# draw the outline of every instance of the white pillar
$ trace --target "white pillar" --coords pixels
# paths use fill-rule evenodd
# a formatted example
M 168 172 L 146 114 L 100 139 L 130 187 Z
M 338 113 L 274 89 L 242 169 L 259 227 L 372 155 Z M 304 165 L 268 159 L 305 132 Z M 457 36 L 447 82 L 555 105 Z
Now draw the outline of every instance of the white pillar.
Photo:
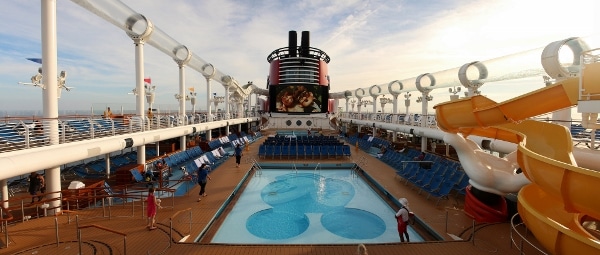
M 42 82 L 45 86 L 43 93 L 43 109 L 45 132 L 49 137 L 49 144 L 59 144 L 58 133 L 58 104 L 57 63 L 57 38 L 56 15 L 56 0 L 41 0 L 41 6 L 42 50 L 42 65 L 43 75 Z M 47 199 L 59 198 L 58 192 L 61 191 L 60 166 L 50 168 L 46 169 L 46 182 L 47 192 L 52 194 Z M 55 200 L 50 203 L 50 208 L 58 208 L 50 213 L 55 213 L 60 211 L 60 205 L 61 201 Z
M 110 153 L 106 153 L 105 156 L 105 162 L 106 174 L 106 178 L 109 179 L 110 177 L 110 168 L 111 170 L 110 165 L 111 164 L 110 157 Z
M 137 114 L 140 118 L 144 119 L 145 114 L 144 99 L 145 92 L 144 81 L 144 53 L 143 49 L 144 47 L 144 43 L 143 39 L 134 39 L 135 49 L 136 80 L 136 89 L 138 93 L 136 97 L 136 108 Z M 137 164 L 145 164 L 146 159 L 145 156 L 145 145 L 140 145 L 142 146 L 137 146 Z
M 211 103 L 212 96 L 210 80 L 210 78 L 206 77 L 207 90 L 206 91 L 207 93 L 206 98 L 207 116 L 207 122 L 210 121 L 212 122 L 213 120 L 211 116 L 212 114 L 212 101 Z
M 552 119 L 554 120 L 553 123 L 559 125 L 565 126 L 566 128 L 570 130 L 571 128 L 571 108 L 567 108 L 563 109 L 552 112 Z
M 422 102 L 421 121 L 420 125 L 421 127 L 425 127 L 427 123 L 427 116 L 429 96 L 429 91 L 424 91 L 426 92 L 422 92 Z M 428 138 L 423 136 L 421 138 L 421 151 L 425 151 L 427 147 L 428 141 L 427 143 Z
M 373 114 L 376 114 L 377 112 L 376 107 L 377 109 L 376 105 L 377 107 L 377 97 L 379 96 L 372 96 L 373 98 L 373 105 L 372 110 L 373 108 Z
M 252 102 L 252 96 L 250 93 L 247 97 L 247 103 L 245 104 L 246 108 L 244 111 L 245 113 L 249 113 L 244 116 L 245 117 L 253 116 L 254 115 L 250 115 L 252 107 L 251 108 Z
M 230 100 L 229 93 L 229 84 L 225 85 L 224 84 L 225 90 L 225 113 L 226 119 L 228 119 L 230 118 L 229 101 Z M 227 124 L 225 130 L 225 134 L 226 136 L 229 135 L 229 124 Z
M 207 122 L 211 122 L 213 121 L 212 112 L 212 101 L 211 103 L 212 96 L 210 80 L 211 78 L 205 75 L 207 87 L 207 97 L 206 101 L 207 105 Z M 212 136 L 211 131 L 209 128 L 207 131 L 206 129 L 206 137 L 207 141 L 208 141 L 212 140 Z
M 255 112 L 258 112 L 259 101 L 258 98 L 259 95 L 257 94 L 255 94 L 255 108 L 254 106 Z
M 9 198 L 9 194 L 8 183 L 7 179 L 2 179 L 4 180 L 0 180 L 0 187 L 2 196 L 1 197 L 2 201 L 7 201 Z M 8 202 L 5 202 L 1 205 L 5 208 L 7 208 L 9 206 Z
M 349 102 L 350 98 L 346 98 L 345 103 L 345 111 L 348 112 L 349 112 Z
M 179 67 L 179 96 L 180 94 L 181 98 L 179 101 L 179 117 L 180 121 L 183 125 L 187 125 L 185 116 L 186 116 L 186 101 L 185 80 L 185 66 L 180 64 L 178 67 Z M 180 137 L 180 146 L 181 150 L 185 150 L 186 148 L 186 136 L 184 135 Z

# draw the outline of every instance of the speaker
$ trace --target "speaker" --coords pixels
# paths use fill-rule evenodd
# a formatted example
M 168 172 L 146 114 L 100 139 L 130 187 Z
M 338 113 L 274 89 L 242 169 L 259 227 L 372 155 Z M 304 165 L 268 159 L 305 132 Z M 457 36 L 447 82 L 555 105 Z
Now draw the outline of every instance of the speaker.
M 131 148 L 133 146 L 133 142 L 134 143 L 132 138 L 128 138 L 124 139 L 125 141 L 125 148 Z
M 491 140 L 484 139 L 483 141 L 482 139 L 481 146 L 482 148 L 487 150 L 491 150 Z

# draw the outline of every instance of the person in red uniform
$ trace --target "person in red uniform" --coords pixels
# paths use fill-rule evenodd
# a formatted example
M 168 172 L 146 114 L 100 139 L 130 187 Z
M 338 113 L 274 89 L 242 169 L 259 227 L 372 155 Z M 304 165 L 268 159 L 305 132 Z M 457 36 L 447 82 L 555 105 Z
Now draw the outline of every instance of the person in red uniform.
M 398 225 L 397 224 L 400 241 L 402 242 L 410 242 L 409 238 L 408 227 L 409 217 L 408 200 L 405 198 L 400 198 L 399 201 L 402 206 L 395 215 Z

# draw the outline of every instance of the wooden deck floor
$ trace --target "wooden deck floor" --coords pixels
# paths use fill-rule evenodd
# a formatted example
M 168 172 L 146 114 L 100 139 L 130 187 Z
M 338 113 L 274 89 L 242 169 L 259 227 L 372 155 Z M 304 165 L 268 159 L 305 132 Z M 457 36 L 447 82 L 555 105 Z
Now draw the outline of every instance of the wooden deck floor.
M 7 226 L 9 247 L 0 249 L 0 254 L 79 254 L 80 245 L 77 241 L 77 225 L 91 227 L 81 229 L 82 242 L 81 246 L 82 254 L 245 254 L 356 254 L 357 245 L 235 245 L 213 244 L 203 242 L 197 243 L 191 240 L 205 229 L 215 214 L 227 199 L 251 166 L 249 162 L 245 162 L 236 169 L 234 159 L 230 158 L 211 174 L 212 179 L 207 186 L 207 196 L 198 202 L 198 185 L 185 196 L 163 199 L 163 209 L 158 210 L 157 221 L 160 229 L 147 231 L 143 207 L 139 204 L 110 207 L 110 211 L 105 209 L 81 210 L 76 214 L 45 217 Z M 411 208 L 418 217 L 447 240 L 441 241 L 410 243 L 366 244 L 369 254 L 483 254 L 519 254 L 518 250 L 510 245 L 510 223 L 486 224 L 475 224 L 461 212 L 462 198 L 453 196 L 448 200 L 443 200 L 436 206 L 436 200 L 425 200 L 426 196 L 404 183 L 389 166 L 366 153 L 352 147 L 352 157 L 348 159 L 327 159 L 328 162 L 344 161 L 351 162 L 365 156 L 369 160 L 363 169 L 383 186 L 394 197 L 405 197 L 409 199 Z M 250 145 L 250 150 L 244 156 L 257 158 L 258 147 L 262 139 Z M 316 160 L 298 160 L 298 162 L 313 162 Z M 450 234 L 462 239 L 455 241 Z M 475 225 L 475 235 L 472 239 L 473 227 Z M 527 254 L 540 254 L 529 250 Z M 6 240 L 4 232 L 0 240 Z M 259 161 L 277 161 L 260 159 Z M 183 241 L 184 236 L 191 236 Z

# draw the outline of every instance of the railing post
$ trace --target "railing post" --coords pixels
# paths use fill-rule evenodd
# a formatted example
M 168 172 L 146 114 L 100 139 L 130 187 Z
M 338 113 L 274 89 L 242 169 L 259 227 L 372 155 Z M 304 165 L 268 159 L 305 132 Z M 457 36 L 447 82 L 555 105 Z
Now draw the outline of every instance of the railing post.
M 169 248 L 171 247 L 171 243 L 173 239 L 172 235 L 173 229 L 173 219 L 171 218 L 169 218 L 169 240 L 170 238 L 169 243 Z
M 59 238 L 60 240 L 59 236 L 58 225 L 58 218 L 56 217 L 54 218 L 55 224 L 55 228 L 56 242 L 56 246 L 59 247 L 59 242 L 60 244 Z
M 108 205 L 108 216 L 110 221 L 112 214 L 111 208 L 112 208 L 111 204 L 113 204 L 109 202 Z
M 76 215 L 76 226 L 77 232 L 76 234 L 78 242 L 79 254 L 82 254 L 82 245 L 81 230 L 79 228 L 79 215 Z
M 445 225 L 445 232 L 448 233 L 448 219 L 449 215 L 448 210 L 446 210 L 446 214 Z
M 24 206 L 24 202 L 25 201 L 21 200 L 21 215 L 23 216 L 22 218 L 22 222 L 26 221 L 25 220 Z
M 106 212 L 105 199 L 102 199 L 101 202 L 103 214 L 103 217 L 106 217 Z
M 473 218 L 472 223 L 472 244 L 475 245 L 475 221 Z
M 3 221 L 2 226 L 4 230 L 5 234 L 6 245 L 7 249 L 9 244 L 10 243 L 8 234 L 8 230 L 7 225 L 8 225 L 7 221 Z
M 134 201 L 131 201 L 132 211 L 132 217 L 135 217 L 135 212 L 134 207 L 135 209 L 135 205 Z
M 140 193 L 140 199 L 142 210 L 142 218 L 146 218 L 144 216 L 144 212 L 145 204 L 144 199 L 142 193 Z

